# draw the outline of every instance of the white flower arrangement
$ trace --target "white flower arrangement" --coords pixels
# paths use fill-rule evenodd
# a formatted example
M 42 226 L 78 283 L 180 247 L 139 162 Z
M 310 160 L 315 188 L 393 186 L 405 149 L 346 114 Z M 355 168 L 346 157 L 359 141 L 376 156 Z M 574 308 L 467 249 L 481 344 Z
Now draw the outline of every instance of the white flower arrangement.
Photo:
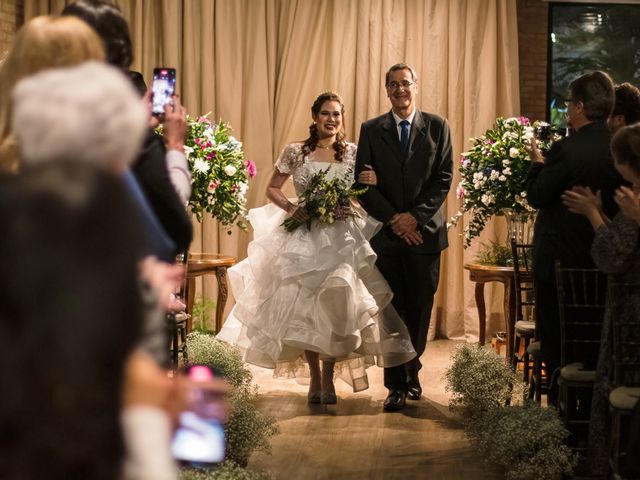
M 496 121 L 494 128 L 488 129 L 482 136 L 470 139 L 472 147 L 461 155 L 459 170 L 461 174 L 461 180 L 456 189 L 457 198 L 462 199 L 462 209 L 449 220 L 448 228 L 456 225 L 465 212 L 470 214 L 471 220 L 465 227 L 463 233 L 466 247 L 470 245 L 472 239 L 479 235 L 491 216 L 504 214 L 507 210 L 516 215 L 531 216 L 535 211 L 526 200 L 525 183 L 530 164 L 527 148 L 534 136 L 535 128 L 549 124 L 537 121 L 532 125 L 527 117 L 513 117 L 505 119 L 499 117 Z M 548 142 L 542 142 L 541 148 L 548 148 Z

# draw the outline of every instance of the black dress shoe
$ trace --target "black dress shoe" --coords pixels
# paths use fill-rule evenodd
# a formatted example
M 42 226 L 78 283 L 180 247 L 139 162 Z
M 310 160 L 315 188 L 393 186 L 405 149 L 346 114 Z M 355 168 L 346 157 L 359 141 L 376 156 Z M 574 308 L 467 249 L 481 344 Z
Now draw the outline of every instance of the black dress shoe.
M 389 412 L 398 411 L 405 407 L 406 401 L 406 392 L 399 390 L 392 390 L 389 394 L 385 400 L 383 408 L 384 410 Z
M 413 383 L 412 385 L 410 382 L 407 393 L 407 398 L 410 400 L 420 400 L 422 394 L 422 390 L 421 386 L 417 383 Z

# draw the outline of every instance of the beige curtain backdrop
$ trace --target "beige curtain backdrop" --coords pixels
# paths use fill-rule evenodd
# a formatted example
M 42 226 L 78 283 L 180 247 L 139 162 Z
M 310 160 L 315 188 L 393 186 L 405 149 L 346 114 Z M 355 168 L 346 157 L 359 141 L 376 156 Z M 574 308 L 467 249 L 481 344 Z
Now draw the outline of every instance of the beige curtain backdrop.
M 228 120 L 234 128 L 236 137 L 243 141 L 246 157 L 256 162 L 259 173 L 250 186 L 249 208 L 265 204 L 264 190 L 278 154 L 286 143 L 306 138 L 310 117 L 310 105 L 320 92 L 331 89 L 343 95 L 346 108 L 345 124 L 348 138 L 356 142 L 361 122 L 390 109 L 383 83 L 384 72 L 394 63 L 406 62 L 414 66 L 419 76 L 418 107 L 450 119 L 456 168 L 460 152 L 468 148 L 468 138 L 482 134 L 497 117 L 519 114 L 517 21 L 515 0 L 116 0 L 130 24 L 135 53 L 133 69 L 141 71 L 148 80 L 155 65 L 177 67 L 180 94 L 191 115 L 212 112 L 212 118 Z M 460 225 L 449 233 L 450 247 L 444 254 L 431 335 L 477 340 L 478 326 L 473 287 L 462 264 L 475 258 L 479 243 L 464 251 Z M 231 236 L 210 217 L 197 226 L 192 251 L 222 252 L 244 258 L 252 234 L 234 230 Z M 503 330 L 501 287 L 487 287 L 486 295 L 490 330 Z M 25 19 L 42 14 L 58 14 L 68 0 L 25 0 Z M 504 225 L 489 225 L 480 241 L 504 240 Z M 454 192 L 460 177 L 457 171 L 446 208 L 450 217 L 460 208 Z M 216 298 L 211 277 L 205 283 L 204 294 Z

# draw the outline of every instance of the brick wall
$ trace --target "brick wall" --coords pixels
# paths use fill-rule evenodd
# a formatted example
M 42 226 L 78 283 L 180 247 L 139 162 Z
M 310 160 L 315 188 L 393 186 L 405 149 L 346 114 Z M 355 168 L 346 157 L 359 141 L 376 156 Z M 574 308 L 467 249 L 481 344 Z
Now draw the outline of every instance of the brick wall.
M 541 0 L 517 0 L 519 55 L 521 114 L 532 119 L 544 120 L 546 113 L 547 56 L 547 45 L 548 3 Z
M 0 3 L 0 57 L 2 57 L 10 45 L 17 29 L 24 21 L 24 0 L 2 0 Z

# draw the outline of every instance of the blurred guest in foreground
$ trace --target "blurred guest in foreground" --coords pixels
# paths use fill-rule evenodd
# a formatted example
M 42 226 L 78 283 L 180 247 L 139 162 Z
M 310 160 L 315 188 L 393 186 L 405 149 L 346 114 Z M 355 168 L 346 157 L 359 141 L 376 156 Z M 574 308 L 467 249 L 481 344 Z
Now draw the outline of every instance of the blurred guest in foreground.
M 11 117 L 12 113 L 11 102 L 11 95 L 13 88 L 18 81 L 45 69 L 77 65 L 87 60 L 105 60 L 105 55 L 101 40 L 92 29 L 78 19 L 42 16 L 34 18 L 25 24 L 17 33 L 13 44 L 0 68 L 0 172 L 17 172 L 19 165 L 12 133 Z
M 57 164 L 39 165 L 37 169 L 27 169 L 18 176 L 6 176 L 0 180 L 0 215 L 3 219 L 3 233 L 0 237 L 0 288 L 4 295 L 0 307 L 0 337 L 7 341 L 0 351 L 0 380 L 5 387 L 0 398 L 0 468 L 3 478 L 21 480 L 105 480 L 142 478 L 175 479 L 175 470 L 168 452 L 168 441 L 171 431 L 167 410 L 158 403 L 171 398 L 171 385 L 160 370 L 141 370 L 139 354 L 132 354 L 141 337 L 143 305 L 140 296 L 137 252 L 139 219 L 123 184 L 115 177 L 92 165 L 60 160 Z M 144 412 L 156 435 L 154 442 L 140 446 L 135 424 L 140 421 L 140 388 L 147 392 Z M 163 467 L 145 466 L 139 452 L 149 448 Z M 155 476 L 122 476 L 125 471 L 156 472 Z M 124 397 L 124 405 L 126 438 L 120 423 Z
M 128 79 L 111 66 L 96 62 L 88 62 L 80 66 L 43 72 L 23 80 L 15 87 L 13 97 L 13 122 L 15 136 L 24 170 L 68 159 L 100 167 L 118 176 L 123 181 L 140 217 L 140 239 L 130 247 L 140 260 L 150 255 L 171 261 L 172 246 L 140 191 L 135 180 L 127 168 L 138 151 L 147 127 L 147 113 Z M 167 355 L 164 309 L 158 308 L 157 295 L 149 294 L 145 337 L 145 347 L 161 363 Z M 159 272 L 149 272 L 149 269 L 160 269 L 171 278 L 182 276 L 181 266 L 168 266 L 152 260 L 144 263 L 145 274 L 153 276 Z
M 174 96 L 174 104 L 166 106 L 163 121 L 163 137 L 158 135 L 149 127 L 143 145 L 132 165 L 132 170 L 157 218 L 175 245 L 174 255 L 187 250 L 192 240 L 192 224 L 186 212 L 185 205 L 191 195 L 191 176 L 184 153 L 184 142 L 186 131 L 186 113 L 178 98 Z M 129 68 L 133 59 L 133 50 L 127 22 L 116 5 L 106 0 L 79 0 L 70 4 L 62 11 L 62 15 L 74 16 L 82 19 L 96 31 L 104 43 L 108 63 L 119 69 L 129 76 Z

